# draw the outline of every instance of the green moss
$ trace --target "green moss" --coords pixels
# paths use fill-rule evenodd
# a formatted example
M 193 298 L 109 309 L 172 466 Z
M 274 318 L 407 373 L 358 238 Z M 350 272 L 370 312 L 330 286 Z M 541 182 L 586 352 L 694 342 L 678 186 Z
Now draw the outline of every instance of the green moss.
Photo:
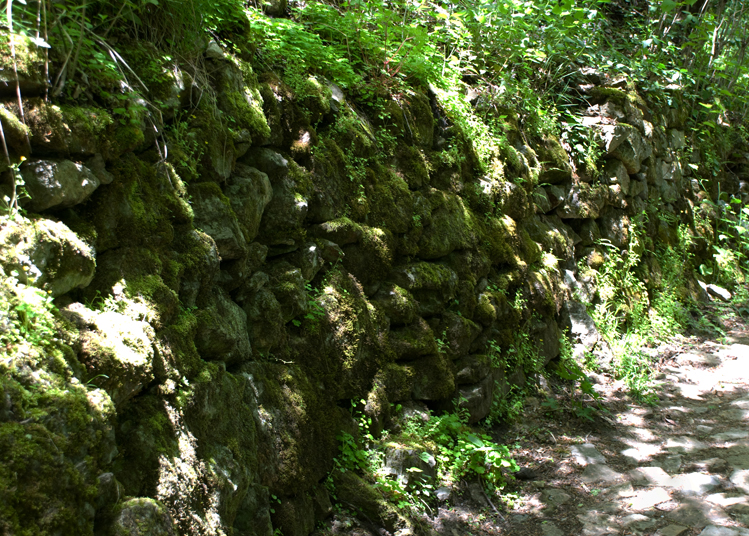
M 628 95 L 626 91 L 617 88 L 609 87 L 602 87 L 598 86 L 591 89 L 591 95 L 602 101 L 610 100 L 623 106 L 628 99 Z
M 2 70 L 4 71 L 0 77 L 4 82 L 9 83 L 15 80 L 13 70 L 10 66 L 14 65 L 21 79 L 39 80 L 40 85 L 43 84 L 43 68 L 45 61 L 44 50 L 34 44 L 30 37 L 18 34 L 13 34 L 13 41 L 15 52 L 15 62 L 11 49 L 7 34 L 0 44 L 0 64 L 6 67 Z

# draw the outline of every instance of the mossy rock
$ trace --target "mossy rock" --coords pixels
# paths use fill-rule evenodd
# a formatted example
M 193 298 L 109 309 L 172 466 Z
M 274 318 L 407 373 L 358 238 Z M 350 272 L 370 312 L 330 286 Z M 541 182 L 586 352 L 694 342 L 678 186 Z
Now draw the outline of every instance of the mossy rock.
M 429 163 L 421 151 L 417 148 L 411 145 L 403 144 L 399 145 L 396 153 L 397 171 L 407 183 L 409 188 L 415 190 L 429 183 L 429 171 L 428 169 Z
M 255 363 L 246 368 L 259 392 L 258 400 L 265 422 L 256 450 L 258 468 L 262 484 L 268 486 L 272 493 L 278 495 L 293 496 L 304 490 L 312 489 L 333 468 L 333 458 L 337 452 L 336 432 L 340 429 L 340 413 L 329 409 L 334 402 L 330 397 L 333 393 L 321 392 L 315 380 L 297 365 L 286 365 L 266 363 Z
M 39 98 L 25 100 L 25 120 L 29 128 L 31 144 L 35 154 L 83 157 L 101 153 L 107 161 L 117 157 L 124 150 L 119 147 L 120 143 L 116 138 L 117 125 L 107 111 L 101 108 L 58 105 L 51 104 Z
M 457 274 L 447 266 L 426 262 L 420 262 L 397 267 L 389 274 L 388 279 L 398 285 L 408 290 L 412 293 L 419 304 L 419 311 L 422 316 L 432 316 L 443 311 L 446 303 L 454 297 L 458 282 Z
M 14 52 L 11 48 L 9 40 L 7 36 L 0 45 L 0 62 L 4 67 L 0 72 L 0 96 L 9 97 L 15 95 L 17 82 L 23 96 L 33 96 L 41 94 L 47 86 L 47 78 L 45 72 L 46 63 L 44 50 L 35 44 L 30 37 L 14 33 L 9 36 L 13 41 Z
M 229 200 L 223 193 L 218 185 L 212 181 L 194 184 L 190 184 L 188 190 L 192 199 L 195 216 L 195 226 L 210 235 L 215 241 L 222 259 L 236 259 L 244 256 L 247 252 L 247 241 L 241 230 L 238 219 Z
M 408 368 L 412 369 L 414 374 L 414 382 L 412 392 L 412 396 L 414 400 L 437 401 L 451 398 L 455 390 L 454 368 L 448 357 L 442 354 L 437 354 L 424 357 L 408 365 Z
M 174 239 L 174 223 L 183 223 L 191 220 L 192 216 L 189 212 L 189 208 L 181 194 L 170 181 L 167 175 L 159 173 L 155 167 L 139 159 L 130 153 L 115 162 L 111 170 L 115 178 L 114 182 L 105 188 L 99 188 L 81 212 L 81 216 L 89 218 L 94 223 L 97 233 L 96 250 L 100 253 L 109 249 L 126 246 L 146 246 L 156 249 L 168 246 Z
M 471 345 L 481 331 L 480 326 L 459 314 L 448 311 L 442 315 L 437 332 L 438 336 L 443 342 L 442 352 L 451 359 L 455 359 L 468 354 Z
M 388 326 L 387 317 L 367 301 L 363 288 L 354 276 L 341 268 L 329 273 L 324 290 L 316 301 L 325 310 L 325 317 L 320 319 L 321 333 L 329 334 L 324 337 L 321 346 L 316 351 L 320 356 L 321 361 L 317 368 L 323 368 L 326 376 L 330 377 L 333 382 L 330 386 L 337 394 L 335 399 L 359 399 L 366 395 L 371 386 L 371 379 L 382 365 L 394 357 L 386 343 L 385 334 Z
M 425 259 L 434 259 L 446 256 L 456 249 L 470 249 L 476 246 L 481 231 L 477 226 L 477 218 L 459 196 L 442 192 L 435 191 L 432 196 L 443 196 L 443 199 L 435 200 L 431 203 L 439 205 L 431 214 L 431 224 L 425 227 L 419 245 L 419 257 Z
M 380 288 L 372 300 L 373 304 L 381 308 L 383 312 L 390 320 L 391 324 L 411 324 L 416 318 L 418 309 L 418 305 L 411 294 L 406 290 L 399 286 L 391 283 L 385 283 Z
M 217 107 L 230 118 L 230 122 L 234 123 L 236 129 L 246 129 L 249 133 L 249 142 L 262 143 L 270 138 L 271 131 L 263 113 L 263 98 L 259 89 L 258 83 L 250 64 L 236 59 L 238 65 L 229 59 L 212 61 L 209 68 L 215 78 L 215 86 L 217 90 Z
M 387 502 L 377 489 L 359 476 L 349 471 L 343 472 L 335 471 L 332 476 L 337 495 L 344 498 L 348 503 L 366 519 L 375 521 L 392 533 L 407 524 L 400 516 L 394 506 Z
M 428 323 L 423 318 L 418 318 L 414 323 L 404 327 L 391 329 L 388 337 L 390 346 L 399 360 L 412 360 L 423 356 L 437 353 L 438 349 L 436 339 L 434 333 Z
M 358 243 L 345 246 L 342 249 L 344 254 L 343 261 L 344 267 L 358 279 L 360 283 L 366 286 L 383 279 L 389 273 L 395 258 L 396 246 L 396 240 L 392 233 L 386 228 L 361 226 L 362 236 Z
M 85 287 L 91 283 L 96 265 L 94 250 L 80 239 L 67 227 L 62 223 L 44 219 L 32 220 L 17 216 L 14 220 L 6 220 L 0 228 L 0 265 L 9 273 L 15 269 L 21 281 L 49 292 L 52 296 L 57 297 L 77 288 Z
M 162 503 L 150 498 L 134 498 L 126 500 L 117 506 L 115 513 L 115 518 L 111 530 L 112 536 L 175 536 L 172 518 Z
M 569 156 L 562 146 L 558 138 L 552 135 L 545 135 L 540 141 L 536 149 L 542 169 L 538 179 L 540 183 L 548 183 L 555 184 L 563 182 L 571 177 L 572 171 L 569 161 Z
M 34 337 L 41 334 L 33 330 L 27 333 L 28 343 L 20 353 L 15 344 L 8 344 L 4 350 L 9 358 L 0 365 L 0 398 L 5 401 L 0 413 L 0 531 L 10 534 L 92 534 L 97 493 L 97 476 L 111 462 L 117 451 L 113 429 L 115 408 L 108 395 L 101 389 L 88 388 L 74 377 L 75 354 L 71 348 L 60 342 L 34 343 Z M 26 306 L 37 312 L 34 323 L 37 327 L 54 322 L 49 311 L 42 312 L 26 301 Z M 7 282 L 4 275 L 0 287 L 0 307 L 5 308 L 9 301 Z M 75 328 L 59 322 L 57 328 L 61 338 L 67 339 L 74 335 Z M 12 315 L 4 315 L 5 321 L 15 322 Z M 21 292 L 24 286 L 18 285 L 13 291 Z
M 200 308 L 195 313 L 197 328 L 195 336 L 195 345 L 201 357 L 206 360 L 219 360 L 230 366 L 239 364 L 250 359 L 252 352 L 248 335 L 247 316 L 240 306 L 233 302 L 228 294 L 222 289 L 216 287 L 206 300 L 200 304 Z

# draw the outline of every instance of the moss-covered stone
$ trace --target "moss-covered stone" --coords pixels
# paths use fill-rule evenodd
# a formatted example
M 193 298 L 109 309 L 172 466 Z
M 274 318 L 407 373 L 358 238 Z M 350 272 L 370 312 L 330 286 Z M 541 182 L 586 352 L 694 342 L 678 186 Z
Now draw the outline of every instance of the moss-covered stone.
M 31 37 L 14 33 L 9 35 L 10 39 L 4 39 L 0 46 L 0 62 L 4 67 L 0 73 L 0 96 L 9 97 L 15 94 L 17 82 L 22 95 L 32 96 L 40 94 L 47 86 L 47 81 L 44 67 L 46 63 L 44 50 L 35 44 Z M 13 43 L 13 50 L 11 49 L 10 38 Z
M 556 136 L 549 135 L 545 135 L 537 146 L 538 158 L 542 166 L 542 170 L 539 176 L 538 182 L 556 184 L 565 181 L 571 177 L 572 171 L 569 161 L 569 157 Z
M 386 228 L 362 226 L 362 236 L 358 243 L 342 247 L 344 255 L 343 264 L 349 272 L 356 276 L 360 283 L 366 286 L 381 280 L 389 273 L 395 257 L 396 247 L 395 236 Z
M 373 298 L 373 303 L 381 308 L 384 313 L 390 320 L 391 324 L 411 324 L 416 318 L 418 310 L 418 305 L 411 294 L 406 290 L 392 283 L 385 283 Z
M 21 281 L 49 292 L 52 296 L 57 297 L 74 289 L 86 286 L 92 281 L 96 264 L 94 250 L 80 239 L 67 227 L 62 223 L 44 219 L 32 220 L 21 217 L 6 221 L 0 226 L 0 264 L 9 273 L 15 269 Z
M 458 282 L 457 276 L 453 270 L 446 266 L 425 262 L 420 262 L 399 267 L 393 270 L 388 277 L 391 281 L 408 290 L 413 294 L 419 304 L 419 311 L 422 316 L 432 316 L 444 310 L 446 302 L 453 298 Z
M 389 343 L 399 360 L 406 360 L 415 359 L 423 356 L 437 353 L 438 349 L 435 336 L 429 324 L 423 318 L 418 318 L 414 323 L 402 328 L 391 329 L 389 333 Z
M 441 353 L 422 358 L 407 366 L 412 369 L 414 374 L 414 381 L 412 393 L 413 399 L 418 400 L 436 401 L 451 398 L 455 390 L 455 383 L 453 366 L 448 357 Z

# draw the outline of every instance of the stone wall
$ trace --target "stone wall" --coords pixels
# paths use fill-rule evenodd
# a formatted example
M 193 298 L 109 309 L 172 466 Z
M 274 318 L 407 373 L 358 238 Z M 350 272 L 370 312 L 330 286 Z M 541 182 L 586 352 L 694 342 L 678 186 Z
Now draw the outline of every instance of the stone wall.
M 13 153 L 30 196 L 23 204 L 28 214 L 0 218 L 0 255 L 6 296 L 19 296 L 28 285 L 50 293 L 56 306 L 54 336 L 35 346 L 9 345 L 2 367 L 0 426 L 0 526 L 9 533 L 156 534 L 270 536 L 276 526 L 287 536 L 307 535 L 332 509 L 324 482 L 333 466 L 339 430 L 355 430 L 349 410 L 353 401 L 371 418 L 374 435 L 391 426 L 393 405 L 416 401 L 438 411 L 462 406 L 476 423 L 515 385 L 534 381 L 509 351 L 518 332 L 528 333 L 545 365 L 558 356 L 562 332 L 570 328 L 580 351 L 594 349 L 599 339 L 579 299 L 595 300 L 594 271 L 607 253 L 598 240 L 626 249 L 634 220 L 644 212 L 671 214 L 672 219 L 650 217 L 644 224 L 652 240 L 675 244 L 675 221 L 692 229 L 695 254 L 707 255 L 715 216 L 688 164 L 684 120 L 677 108 L 652 108 L 633 91 L 580 78 L 578 89 L 589 101 L 584 122 L 605 139 L 606 162 L 599 176 L 574 168 L 558 138 L 526 138 L 511 114 L 506 123 L 507 146 L 492 173 L 482 173 L 470 139 L 448 120 L 436 94 L 425 87 L 375 109 L 349 98 L 335 85 L 311 77 L 296 93 L 271 73 L 253 74 L 250 65 L 227 55 L 214 43 L 205 54 L 215 100 L 201 99 L 199 88 L 176 76 L 168 93 L 166 120 L 184 125 L 183 137 L 161 137 L 149 119 L 123 125 L 103 109 L 49 104 L 27 83 L 25 104 L 28 130 L 19 123 L 13 102 L 5 102 L 0 118 Z M 746 179 L 747 162 L 738 162 L 737 173 Z M 738 194 L 746 183 L 726 180 Z

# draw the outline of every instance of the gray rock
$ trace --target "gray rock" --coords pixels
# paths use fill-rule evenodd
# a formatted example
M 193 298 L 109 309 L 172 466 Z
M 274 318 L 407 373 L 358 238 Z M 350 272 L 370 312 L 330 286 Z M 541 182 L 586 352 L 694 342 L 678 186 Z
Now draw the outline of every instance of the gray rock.
M 608 153 L 623 162 L 629 174 L 634 174 L 639 172 L 641 168 L 641 163 L 652 154 L 652 147 L 647 143 L 636 129 L 632 128 L 629 133 L 626 139 L 621 142 L 614 150 Z
M 19 217 L 13 220 L 6 219 L 0 227 L 0 264 L 9 276 L 14 270 L 20 282 L 48 291 L 52 297 L 60 296 L 74 289 L 88 286 L 94 278 L 96 263 L 94 250 L 62 223 L 42 219 L 34 221 Z
M 215 242 L 222 260 L 236 259 L 241 258 L 247 253 L 247 243 L 238 222 L 236 214 L 232 210 L 230 201 L 225 197 L 216 183 L 212 182 L 190 184 L 189 189 L 195 218 L 194 222 L 196 227 L 208 234 Z
M 258 148 L 250 151 L 241 159 L 242 163 L 246 164 L 255 168 L 268 175 L 272 183 L 285 177 L 289 170 L 289 164 L 288 160 L 278 153 L 268 148 Z
M 535 212 L 538 214 L 543 214 L 551 211 L 553 207 L 551 206 L 551 202 L 546 191 L 543 187 L 535 187 L 532 198 L 535 208 Z
M 542 529 L 543 536 L 565 536 L 565 533 L 555 525 L 552 522 L 544 521 L 541 526 L 541 531 Z
M 307 242 L 300 247 L 292 256 L 292 262 L 300 268 L 303 278 L 308 282 L 312 280 L 324 265 L 324 261 L 322 248 L 318 246 L 315 242 Z
M 428 482 L 435 478 L 437 471 L 437 461 L 431 453 L 422 448 L 413 448 L 397 446 L 386 448 L 385 457 L 385 461 L 383 469 L 386 474 L 393 475 L 400 480 L 404 486 L 413 486 L 414 482 Z
M 107 171 L 104 159 L 100 153 L 97 153 L 86 162 L 86 167 L 99 179 L 100 183 L 106 185 L 111 184 L 114 180 L 114 175 L 108 171 Z
M 709 284 L 705 287 L 707 292 L 711 297 L 716 298 L 724 302 L 729 302 L 732 298 L 731 293 L 727 290 L 723 288 L 713 284 Z
M 583 445 L 575 445 L 570 448 L 570 452 L 575 458 L 575 460 L 578 465 L 585 466 L 592 464 L 605 464 L 606 460 L 602 454 L 591 444 L 585 444 Z
M 273 191 L 268 176 L 256 169 L 238 163 L 224 187 L 224 193 L 230 202 L 246 241 L 252 241 L 257 235 L 264 210 L 273 197 Z
M 447 311 L 442 315 L 442 319 L 437 330 L 437 336 L 445 342 L 441 350 L 449 357 L 453 359 L 467 355 L 472 343 L 481 332 L 481 328 L 477 324 L 461 315 Z
M 556 213 L 561 219 L 597 219 L 605 204 L 607 197 L 607 191 L 604 186 L 597 185 L 593 186 L 583 183 L 576 183 L 569 191 L 563 203 L 557 208 Z
M 312 235 L 332 242 L 339 246 L 350 244 L 357 242 L 361 239 L 363 233 L 362 226 L 346 217 L 345 217 L 312 226 L 309 231 Z
M 438 501 L 443 502 L 447 501 L 450 498 L 451 494 L 451 488 L 441 487 L 437 489 L 436 489 L 434 494 Z
M 571 326 L 570 329 L 570 335 L 573 342 L 577 342 L 583 345 L 589 351 L 593 349 L 600 339 L 600 335 L 592 318 L 587 312 L 586 307 L 574 300 L 566 301 L 567 309 Z
M 605 465 L 597 464 L 592 464 L 586 466 L 581 476 L 581 480 L 587 483 L 594 483 L 598 482 L 607 483 L 614 482 L 622 478 L 624 476 Z
M 737 470 L 730 476 L 730 481 L 738 488 L 742 490 L 745 494 L 749 494 L 749 470 Z
M 698 536 L 742 536 L 749 535 L 749 530 L 743 528 L 737 527 L 720 527 L 722 526 L 708 525 Z
M 211 40 L 208 44 L 205 51 L 206 58 L 214 60 L 221 60 L 225 58 L 224 52 L 215 40 Z
M 253 347 L 260 353 L 264 353 L 278 346 L 284 339 L 285 335 L 284 326 L 286 322 L 284 318 L 280 304 L 269 288 L 261 287 L 256 292 L 252 292 L 245 296 L 242 302 L 242 307 L 247 316 L 249 336 Z
M 154 379 L 153 366 L 155 333 L 147 322 L 137 321 L 117 312 L 95 312 L 77 302 L 61 310 L 61 314 L 76 325 L 80 330 L 77 343 L 79 350 L 79 359 L 86 368 L 88 380 L 94 385 L 105 390 L 116 404 L 121 404 L 137 394 Z
M 71 207 L 87 200 L 100 184 L 98 177 L 83 165 L 68 160 L 46 159 L 48 160 L 29 159 L 21 167 L 21 172 L 31 199 L 23 204 L 30 210 L 37 212 L 49 209 L 59 209 Z
M 688 527 L 677 525 L 672 524 L 667 526 L 660 529 L 656 532 L 656 536 L 679 536 L 683 533 L 688 530 Z
M 624 164 L 619 159 L 608 159 L 605 165 L 600 179 L 602 183 L 609 185 L 619 185 L 624 193 L 629 192 L 630 184 L 630 177 Z
M 703 495 L 708 493 L 717 487 L 721 484 L 721 479 L 716 476 L 699 473 L 687 473 L 689 474 L 676 475 L 670 479 L 668 486 L 679 490 L 686 495 Z
M 247 325 L 247 315 L 237 304 L 233 302 L 223 289 L 216 287 L 204 305 L 195 315 L 198 321 L 195 342 L 196 347 L 201 356 L 207 360 L 219 360 L 231 365 L 242 363 L 252 357 Z
M 459 385 L 463 385 L 477 383 L 490 374 L 492 365 L 489 356 L 481 354 L 475 354 L 462 357 L 455 361 L 456 375 L 456 381 Z
M 477 384 L 470 386 L 459 387 L 457 397 L 459 409 L 468 411 L 468 423 L 476 423 L 488 415 L 491 409 L 493 399 L 494 379 L 490 374 Z
M 641 514 L 631 514 L 620 519 L 620 524 L 624 527 L 640 531 L 644 531 L 655 527 L 659 522 L 649 517 Z
M 392 324 L 410 324 L 414 322 L 418 314 L 418 305 L 414 299 L 410 292 L 395 284 L 391 283 L 384 283 L 375 295 L 372 300 L 376 305 L 380 307 L 390 320 Z
M 171 536 L 175 534 L 172 520 L 166 508 L 159 502 L 150 498 L 134 498 L 124 501 L 118 506 L 112 528 L 112 533 L 118 536 Z
M 541 493 L 541 502 L 548 505 L 556 507 L 567 503 L 572 500 L 572 496 L 565 492 L 559 489 L 552 488 L 548 488 Z
M 389 337 L 390 346 L 397 356 L 397 358 L 403 360 L 414 359 L 423 356 L 437 353 L 438 348 L 433 331 L 427 322 L 422 318 L 418 318 L 414 323 L 402 328 L 395 328 L 390 330 Z

